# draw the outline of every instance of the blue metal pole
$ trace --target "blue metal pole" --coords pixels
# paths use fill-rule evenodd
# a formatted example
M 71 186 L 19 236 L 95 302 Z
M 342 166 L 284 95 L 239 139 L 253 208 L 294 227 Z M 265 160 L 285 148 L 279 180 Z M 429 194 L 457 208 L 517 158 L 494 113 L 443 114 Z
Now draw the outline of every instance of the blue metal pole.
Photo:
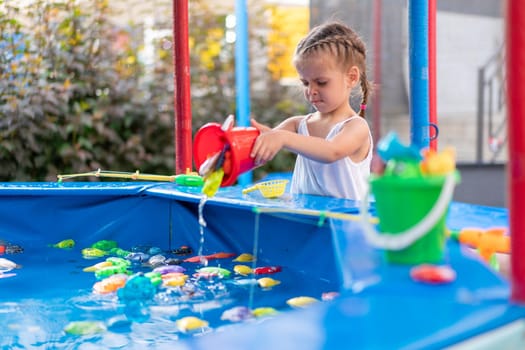
M 429 59 L 428 48 L 428 0 L 410 0 L 408 4 L 409 18 L 409 55 L 410 77 L 410 107 L 411 129 L 411 141 L 412 145 L 420 149 L 429 148 L 429 72 L 428 63 Z
M 246 0 L 236 0 L 235 5 L 236 29 L 235 52 L 235 70 L 236 92 L 236 124 L 239 126 L 249 126 L 250 122 L 250 100 L 249 77 L 248 28 L 248 18 Z M 241 185 L 246 185 L 252 182 L 252 171 L 239 175 L 238 182 Z

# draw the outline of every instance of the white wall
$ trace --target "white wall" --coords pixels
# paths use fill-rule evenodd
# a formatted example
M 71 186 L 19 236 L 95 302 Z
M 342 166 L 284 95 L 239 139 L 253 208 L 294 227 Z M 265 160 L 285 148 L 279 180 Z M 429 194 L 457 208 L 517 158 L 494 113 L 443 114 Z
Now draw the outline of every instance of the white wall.
M 437 17 L 437 90 L 438 114 L 443 117 L 450 114 L 455 115 L 459 113 L 475 114 L 477 103 L 477 89 L 478 69 L 485 64 L 490 57 L 500 49 L 504 39 L 504 24 L 501 18 L 488 17 L 473 15 L 458 14 L 447 12 L 438 12 Z

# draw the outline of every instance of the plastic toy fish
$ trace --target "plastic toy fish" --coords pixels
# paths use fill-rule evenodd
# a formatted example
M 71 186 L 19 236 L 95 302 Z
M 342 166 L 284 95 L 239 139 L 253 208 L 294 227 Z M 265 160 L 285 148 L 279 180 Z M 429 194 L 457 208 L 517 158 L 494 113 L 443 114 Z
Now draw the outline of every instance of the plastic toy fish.
M 286 301 L 287 304 L 293 307 L 300 308 L 306 307 L 314 303 L 319 302 L 319 300 L 315 298 L 307 296 L 301 296 L 297 297 L 291 298 Z
M 205 257 L 207 256 L 193 256 L 193 257 L 185 259 L 184 262 L 198 263 L 207 258 Z
M 149 247 L 148 254 L 155 256 L 156 255 L 160 255 L 162 253 L 162 249 L 158 247 L 151 247 L 150 249 Z
M 260 287 L 265 288 L 270 288 L 281 283 L 279 280 L 276 280 L 268 277 L 264 277 L 257 280 L 258 283 Z
M 108 261 L 104 261 L 87 267 L 82 270 L 85 272 L 94 272 L 106 267 L 112 266 L 114 265 L 110 262 Z
M 333 300 L 339 296 L 341 294 L 338 292 L 324 292 L 326 293 L 322 293 L 322 295 L 321 299 L 324 301 L 329 301 Z
M 267 317 L 277 315 L 279 312 L 275 309 L 271 307 L 261 307 L 254 309 L 252 312 L 253 315 L 258 318 L 263 317 Z
M 129 254 L 130 254 L 130 251 L 125 250 L 117 247 L 110 249 L 109 253 L 112 255 L 113 255 L 124 258 Z
M 431 175 L 445 175 L 450 173 L 454 171 L 456 167 L 456 162 L 455 160 L 456 156 L 454 148 L 450 147 L 446 147 L 443 151 L 439 152 L 429 149 L 424 152 L 424 158 L 421 162 L 421 169 L 424 174 Z
M 66 249 L 70 249 L 74 247 L 75 245 L 75 241 L 72 239 L 66 239 L 52 245 L 51 246 L 55 248 Z
M 75 321 L 70 323 L 64 327 L 64 331 L 68 334 L 75 335 L 89 335 L 93 334 L 102 333 L 106 331 L 106 327 L 103 322 L 97 321 Z
M 180 319 L 175 322 L 176 325 L 178 329 L 182 332 L 187 332 L 191 331 L 208 327 L 209 323 L 208 322 L 193 316 L 189 316 Z
M 118 289 L 117 293 L 117 297 L 125 302 L 139 302 L 153 299 L 156 293 L 157 288 L 151 281 L 150 279 L 141 274 L 136 274 L 130 277 L 129 277 L 124 287 Z
M 235 265 L 233 269 L 235 273 L 236 273 L 240 275 L 246 276 L 252 273 L 253 272 L 251 268 L 245 265 Z
M 95 293 L 102 294 L 108 294 L 114 292 L 118 289 L 124 287 L 128 278 L 128 276 L 124 274 L 116 274 L 97 282 L 93 285 L 93 289 Z
M 106 278 L 112 275 L 121 274 L 131 274 L 131 273 L 127 268 L 127 266 L 121 265 L 111 265 L 113 266 L 104 267 L 95 271 L 95 276 L 97 279 L 101 279 Z
M 184 274 L 178 273 L 171 273 L 162 276 L 163 285 L 165 286 L 176 287 L 183 286 L 186 282 L 189 276 Z
M 186 269 L 183 267 L 179 265 L 163 265 L 165 266 L 160 266 L 153 269 L 153 272 L 156 272 L 161 274 L 162 275 L 170 273 L 181 273 L 185 272 Z
M 231 273 L 229 270 L 223 268 L 217 267 L 206 267 L 196 270 L 196 277 L 212 277 L 217 276 L 221 278 L 226 278 L 230 277 Z
M 24 248 L 19 245 L 13 244 L 7 244 L 5 247 L 5 254 L 13 254 L 22 253 L 24 250 Z
M 252 254 L 246 253 L 242 253 L 235 259 L 232 261 L 241 262 L 253 262 L 255 258 L 254 257 Z
M 217 253 L 216 253 L 206 256 L 207 260 L 218 259 L 226 259 L 235 256 L 235 254 L 233 253 L 219 252 Z
M 238 322 L 243 321 L 254 318 L 254 316 L 249 308 L 248 308 L 244 306 L 238 306 L 224 311 L 221 316 L 221 320 L 227 320 L 233 322 Z
M 277 273 L 282 271 L 282 268 L 279 266 L 268 266 L 264 267 L 258 267 L 253 270 L 254 275 L 268 274 L 272 274 Z
M 217 192 L 222 182 L 224 175 L 224 170 L 221 168 L 217 169 L 219 170 L 214 171 L 210 174 L 204 179 L 204 185 L 202 189 L 202 193 L 206 195 L 208 197 L 213 197 Z
M 198 263 L 202 261 L 203 259 L 207 260 L 222 259 L 229 258 L 235 256 L 235 254 L 234 253 L 230 253 L 218 252 L 220 253 L 215 253 L 210 255 L 202 256 L 196 256 L 189 258 L 185 259 L 184 262 L 189 262 Z
M 148 272 L 144 274 L 145 278 L 146 276 L 154 286 L 159 286 L 162 282 L 162 278 L 160 274 L 156 272 Z
M 166 264 L 169 265 L 178 265 L 182 264 L 183 260 L 175 258 L 167 258 L 165 261 Z
M 117 257 L 110 257 L 105 260 L 116 266 L 118 265 L 125 266 L 127 267 L 131 265 L 131 262 L 123 258 Z
M 233 281 L 234 284 L 241 286 L 247 286 L 254 285 L 258 284 L 258 283 L 257 279 L 250 278 L 248 279 L 238 279 Z
M 148 264 L 151 266 L 155 267 L 164 264 L 166 260 L 166 257 L 162 255 L 159 254 L 151 256 L 148 260 Z
M 447 266 L 440 266 L 428 264 L 424 264 L 413 267 L 410 271 L 410 275 L 413 280 L 419 282 L 430 284 L 445 284 L 453 282 L 456 278 L 456 274 L 454 270 Z
M 23 247 L 22 247 L 18 245 L 8 243 L 2 240 L 0 240 L 0 255 L 5 254 L 14 254 L 21 253 L 24 251 Z
M 173 251 L 174 254 L 179 255 L 188 255 L 192 253 L 193 251 L 191 247 L 183 245 L 183 246 L 180 247 L 174 250 Z
M 471 227 L 467 227 L 457 231 L 452 231 L 450 235 L 451 238 L 455 239 L 461 243 L 473 248 L 477 249 L 480 255 L 486 262 L 490 262 L 491 257 L 496 253 L 501 253 L 510 254 L 510 235 L 507 234 L 508 229 L 505 227 L 496 227 L 485 229 Z
M 134 262 L 143 262 L 148 260 L 150 256 L 148 254 L 141 252 L 132 252 L 125 256 L 126 260 L 127 259 Z
M 17 264 L 10 260 L 4 258 L 0 258 L 0 273 L 3 273 L 8 272 L 14 269 L 20 268 L 21 266 Z
M 112 249 L 117 247 L 117 242 L 112 240 L 100 240 L 96 242 L 90 247 L 105 251 L 109 251 Z
M 81 252 L 84 258 L 98 258 L 107 255 L 107 252 L 96 248 L 90 248 L 92 247 L 88 248 L 84 248 Z

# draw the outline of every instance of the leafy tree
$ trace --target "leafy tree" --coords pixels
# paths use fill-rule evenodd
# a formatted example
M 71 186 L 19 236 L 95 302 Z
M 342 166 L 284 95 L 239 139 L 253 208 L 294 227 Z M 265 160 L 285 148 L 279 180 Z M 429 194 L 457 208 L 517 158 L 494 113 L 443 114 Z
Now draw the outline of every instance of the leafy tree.
M 16 2 L 0 0 L 0 163 L 0 181 L 27 181 L 56 180 L 56 175 L 102 169 L 171 174 L 174 168 L 173 115 L 173 68 L 171 34 L 157 40 L 153 67 L 145 67 L 139 58 L 142 48 L 143 26 L 131 25 L 125 28 L 116 26 L 112 21 L 113 13 L 108 0 L 95 0 L 88 2 L 65 0 L 59 2 L 39 0 L 28 6 L 22 6 Z M 217 14 L 208 1 L 190 1 L 190 30 L 193 131 L 208 121 L 223 121 L 225 116 L 235 111 L 234 59 L 233 46 L 224 40 L 224 14 Z M 267 87 L 266 92 L 253 91 L 252 112 L 262 121 L 271 124 L 304 107 L 293 102 L 293 96 L 263 69 L 261 73 Z M 289 160 L 278 161 L 258 171 L 288 170 Z M 255 32 L 251 34 L 251 40 L 265 47 L 265 37 Z M 154 24 L 159 28 L 172 28 L 167 17 L 165 22 Z M 265 11 L 262 7 L 255 6 L 254 11 Z

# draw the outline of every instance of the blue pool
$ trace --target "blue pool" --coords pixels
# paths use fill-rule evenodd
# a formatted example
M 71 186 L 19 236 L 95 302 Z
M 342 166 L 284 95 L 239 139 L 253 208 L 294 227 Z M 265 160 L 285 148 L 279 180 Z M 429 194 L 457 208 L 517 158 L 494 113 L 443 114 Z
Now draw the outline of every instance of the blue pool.
M 523 322 L 524 308 L 509 303 L 509 283 L 472 254 L 451 241 L 447 243 L 447 261 L 457 272 L 457 280 L 449 285 L 433 286 L 418 284 L 410 280 L 407 266 L 388 266 L 381 260 L 381 252 L 369 247 L 361 236 L 357 221 L 319 216 L 311 213 L 339 213 L 350 217 L 358 212 L 354 201 L 310 196 L 286 196 L 280 199 L 265 199 L 255 193 L 243 195 L 239 186 L 224 188 L 204 205 L 203 216 L 207 224 L 201 237 L 198 213 L 200 197 L 198 189 L 170 184 L 126 182 L 67 183 L 5 183 L 0 185 L 0 240 L 23 247 L 23 253 L 1 255 L 22 266 L 12 271 L 16 276 L 0 279 L 0 320 L 2 324 L 0 343 L 3 348 L 143 348 L 197 349 L 236 348 L 266 349 L 409 348 L 415 349 L 440 348 L 457 344 L 506 326 Z M 100 295 L 92 292 L 97 278 L 82 269 L 105 259 L 85 259 L 80 251 L 100 240 L 115 240 L 120 248 L 130 250 L 160 248 L 166 255 L 181 259 L 196 255 L 201 246 L 203 255 L 226 252 L 236 256 L 245 253 L 256 253 L 258 266 L 281 266 L 283 271 L 267 276 L 282 282 L 271 288 L 262 288 L 237 275 L 222 279 L 193 279 L 194 292 L 190 297 L 177 289 L 158 288 L 155 296 L 131 311 L 115 294 Z M 503 209 L 452 203 L 447 223 L 451 229 L 469 226 L 499 226 L 507 224 L 507 211 Z M 279 313 L 239 322 L 220 320 L 224 311 L 235 306 L 248 306 L 252 309 L 270 307 Z M 103 329 L 93 334 L 77 335 L 65 333 L 64 328 L 73 321 L 95 321 Z M 195 316 L 207 321 L 209 326 L 194 332 L 184 332 L 177 328 L 177 320 L 186 316 Z M 308 296 L 321 301 L 303 309 L 292 308 L 286 301 L 297 296 Z M 232 270 L 236 262 L 231 258 L 209 260 L 208 265 Z M 75 245 L 71 250 L 51 246 L 65 239 L 74 239 Z M 187 256 L 176 256 L 172 251 L 182 246 L 192 247 L 193 253 Z M 152 268 L 140 263 L 131 268 L 133 273 L 148 271 Z M 181 262 L 191 275 L 200 263 Z M 322 301 L 323 296 L 340 293 L 334 300 Z

